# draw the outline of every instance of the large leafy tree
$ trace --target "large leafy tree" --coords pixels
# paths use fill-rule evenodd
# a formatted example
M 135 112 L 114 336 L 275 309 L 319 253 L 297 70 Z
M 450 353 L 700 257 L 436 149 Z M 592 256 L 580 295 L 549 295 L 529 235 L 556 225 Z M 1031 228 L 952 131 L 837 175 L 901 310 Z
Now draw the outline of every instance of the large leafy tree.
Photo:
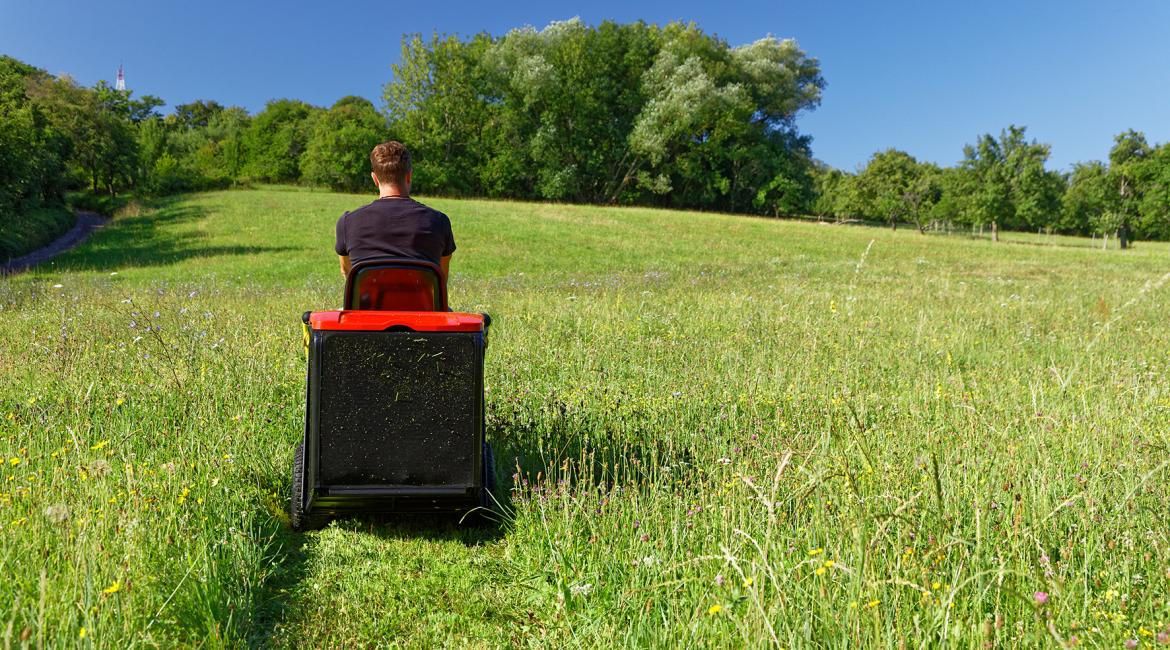
M 1121 248 L 1128 248 L 1134 237 L 1161 239 L 1170 238 L 1170 144 L 1152 147 L 1141 132 L 1128 130 L 1116 136 L 1107 163 L 1096 161 L 1076 165 L 1070 177 L 1063 204 L 1064 229 L 1076 232 L 1116 233 Z
M 427 41 L 417 34 L 404 39 L 400 63 L 393 65 L 394 80 L 385 87 L 384 96 L 393 133 L 408 145 L 412 152 L 415 190 L 423 193 L 472 194 L 482 193 L 479 177 L 486 160 L 498 149 L 516 148 L 520 144 L 497 141 L 494 136 L 498 131 L 497 115 L 501 107 L 495 96 L 496 90 L 489 85 L 482 59 L 494 41 L 482 33 L 465 43 L 453 36 L 441 37 L 435 34 Z M 509 178 L 501 178 L 507 189 L 516 189 Z
M 824 83 L 816 60 L 806 56 L 793 41 L 769 38 L 735 49 L 689 25 L 670 24 L 664 31 L 664 45 L 646 75 L 647 103 L 639 114 L 629 139 L 635 155 L 632 165 L 641 188 L 670 196 L 672 205 L 696 205 L 737 211 L 753 208 L 775 209 L 775 203 L 768 201 L 768 193 L 778 191 L 781 197 L 805 194 L 804 209 L 811 198 L 811 158 L 808 139 L 796 134 L 794 123 L 797 112 L 817 106 Z
M 912 220 L 920 232 L 924 231 L 933 205 L 938 202 L 941 193 L 939 171 L 934 165 L 919 162 L 907 153 L 894 149 L 890 149 L 873 155 L 866 166 L 857 176 L 857 188 L 862 211 L 868 214 L 881 217 L 889 222 L 895 230 L 898 220 Z
M 348 97 L 340 100 L 329 110 L 316 120 L 306 151 L 300 162 L 304 180 L 313 184 L 326 186 L 338 190 L 357 192 L 371 187 L 369 155 L 374 146 L 387 139 L 386 120 L 367 99 L 355 97 Z
M 1060 223 L 1061 230 L 1080 234 L 1087 234 L 1094 231 L 1109 231 L 1102 228 L 1103 219 L 1116 210 L 1116 194 L 1113 190 L 1113 183 L 1110 177 L 1108 166 L 1098 161 L 1093 161 L 1086 163 L 1079 163 L 1075 165 L 1068 179 L 1068 186 L 1062 202 L 1062 219 Z
M 1147 162 L 1153 152 L 1143 133 L 1131 129 L 1117 136 L 1109 155 L 1110 177 L 1116 196 L 1108 213 L 1108 227 L 1116 230 L 1121 249 L 1127 248 L 1130 242 L 1133 225 L 1138 219 L 1138 213 L 1142 200 L 1148 173 Z
M 838 204 L 845 191 L 845 185 L 852 178 L 842 171 L 815 160 L 812 173 L 813 181 L 811 208 L 813 213 L 822 218 L 831 216 L 838 217 L 842 214 Z
M 7 56 L 0 56 L 0 218 L 46 205 L 58 204 L 62 201 L 65 184 L 65 168 L 70 152 L 70 144 L 66 136 L 55 128 L 42 108 L 31 101 L 27 91 L 30 85 L 43 82 L 50 78 L 46 72 Z
M 937 179 L 939 193 L 937 201 L 932 205 L 930 210 L 932 219 L 948 224 L 959 224 L 976 225 L 978 220 L 974 214 L 975 204 L 973 198 L 977 192 L 977 180 L 972 172 L 965 167 L 957 166 L 944 168 L 939 171 Z
M 215 100 L 197 100 L 189 103 L 176 105 L 173 113 L 170 117 L 180 128 L 189 129 L 204 128 L 208 127 L 214 117 L 223 111 L 224 107 Z
M 959 166 L 969 174 L 973 192 L 968 198 L 965 213 L 977 226 L 990 225 L 993 240 L 998 240 L 998 227 L 1019 228 L 1051 225 L 1059 219 L 1059 204 L 1063 183 L 1058 175 L 1043 168 L 1051 151 L 1049 145 L 1026 140 L 1026 128 L 1013 125 L 1002 131 L 998 139 L 989 134 L 979 137 L 974 145 L 964 147 L 964 158 Z
M 305 152 L 315 119 L 322 110 L 299 100 L 281 99 L 268 102 L 264 110 L 253 118 L 244 137 L 247 162 L 244 168 L 244 174 L 258 180 L 273 182 L 297 182 L 300 177 L 299 157 Z
M 156 109 L 163 101 L 149 95 L 137 100 L 127 91 L 116 90 L 103 81 L 91 89 L 80 86 L 69 77 L 53 78 L 39 78 L 29 85 L 29 93 L 33 101 L 43 110 L 54 129 L 68 138 L 74 167 L 79 177 L 86 180 L 91 190 L 115 195 L 120 189 L 133 187 L 139 179 L 137 125 L 158 116 Z
M 621 200 L 627 187 L 622 170 L 630 155 L 627 138 L 636 115 L 644 103 L 643 76 L 657 50 L 661 34 L 657 28 L 640 23 L 621 25 L 607 21 L 594 29 L 577 19 L 554 23 L 539 31 L 529 28 L 510 31 L 491 48 L 486 60 L 499 93 L 503 126 L 523 149 L 532 169 L 525 180 L 537 197 L 596 202 Z
M 1153 149 L 1143 162 L 1141 179 L 1143 188 L 1138 209 L 1139 219 L 1138 226 L 1141 234 L 1146 237 L 1165 240 L 1170 238 L 1170 143 L 1165 143 Z
M 813 197 L 809 140 L 795 130 L 796 113 L 816 106 L 824 84 L 816 60 L 806 56 L 793 42 L 767 38 L 737 49 L 689 24 L 674 23 L 663 27 L 605 22 L 595 27 L 573 20 L 551 24 L 543 30 L 517 29 L 496 40 L 483 34 L 464 41 L 454 37 L 410 37 L 404 44 L 402 60 L 385 92 L 392 131 L 416 151 L 417 184 L 421 190 L 595 202 L 651 202 L 671 205 L 774 213 L 806 210 Z

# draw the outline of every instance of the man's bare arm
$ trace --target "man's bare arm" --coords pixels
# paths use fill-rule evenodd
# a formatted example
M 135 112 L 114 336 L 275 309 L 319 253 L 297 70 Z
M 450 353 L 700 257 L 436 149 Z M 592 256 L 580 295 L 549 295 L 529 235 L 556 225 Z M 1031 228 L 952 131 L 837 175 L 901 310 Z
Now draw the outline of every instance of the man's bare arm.
M 446 284 L 448 280 L 449 274 L 450 263 L 452 255 L 448 255 L 440 259 L 440 265 L 441 273 L 444 284 Z
M 339 256 L 340 262 L 340 271 L 343 278 L 347 278 L 349 272 L 351 268 L 351 265 L 349 256 Z

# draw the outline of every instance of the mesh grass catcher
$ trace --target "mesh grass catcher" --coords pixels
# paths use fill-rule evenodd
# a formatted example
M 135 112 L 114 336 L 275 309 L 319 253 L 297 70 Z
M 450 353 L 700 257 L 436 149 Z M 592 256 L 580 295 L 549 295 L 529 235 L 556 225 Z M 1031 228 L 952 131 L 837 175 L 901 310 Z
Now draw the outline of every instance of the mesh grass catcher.
M 437 266 L 425 261 L 376 258 L 355 263 L 347 278 L 343 310 L 304 313 L 307 360 L 306 414 L 304 434 L 294 460 L 290 513 L 293 529 L 304 530 L 321 526 L 332 518 L 353 515 L 405 513 L 464 513 L 491 508 L 496 478 L 492 450 L 485 440 L 483 365 L 490 316 L 447 311 L 446 288 Z

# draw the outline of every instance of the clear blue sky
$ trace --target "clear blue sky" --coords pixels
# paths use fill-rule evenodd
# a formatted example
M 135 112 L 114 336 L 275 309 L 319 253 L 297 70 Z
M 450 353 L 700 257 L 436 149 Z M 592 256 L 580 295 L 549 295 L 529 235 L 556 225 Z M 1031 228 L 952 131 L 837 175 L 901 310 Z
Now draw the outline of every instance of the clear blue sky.
M 963 144 L 1012 123 L 1026 125 L 1030 136 L 1053 145 L 1050 167 L 1062 170 L 1075 161 L 1105 157 L 1115 134 L 1129 127 L 1144 131 L 1152 142 L 1170 141 L 1170 3 L 1165 0 L 1028 2 L 1024 0 L 971 3 L 924 1 L 857 2 L 765 0 L 751 3 L 681 0 L 668 2 L 527 0 L 519 2 L 298 2 L 152 1 L 0 0 L 0 52 L 89 84 L 114 77 L 120 61 L 125 63 L 128 86 L 139 94 L 155 94 L 173 104 L 204 98 L 257 111 L 271 98 L 295 97 L 326 106 L 347 94 L 363 95 L 381 105 L 381 89 L 399 56 L 401 35 L 406 32 L 501 33 L 526 23 L 538 27 L 575 16 L 594 24 L 604 19 L 661 23 L 677 19 L 690 20 L 736 46 L 769 34 L 795 38 L 808 53 L 820 59 L 828 85 L 820 108 L 799 118 L 800 129 L 814 137 L 814 155 L 835 166 L 852 170 L 876 150 L 895 146 L 923 159 L 949 165 L 960 157 Z

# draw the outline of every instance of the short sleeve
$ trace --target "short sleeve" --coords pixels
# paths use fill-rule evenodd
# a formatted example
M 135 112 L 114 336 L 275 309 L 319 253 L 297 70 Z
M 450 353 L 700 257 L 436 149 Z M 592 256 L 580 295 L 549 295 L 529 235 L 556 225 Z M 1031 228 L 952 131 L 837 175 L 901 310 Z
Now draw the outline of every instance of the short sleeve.
M 344 256 L 348 255 L 348 249 L 345 234 L 345 228 L 344 224 L 348 211 L 338 219 L 336 227 L 335 252 L 340 256 Z
M 451 255 L 456 251 L 456 246 L 449 217 L 446 220 L 446 238 L 444 243 L 442 257 L 446 257 Z

